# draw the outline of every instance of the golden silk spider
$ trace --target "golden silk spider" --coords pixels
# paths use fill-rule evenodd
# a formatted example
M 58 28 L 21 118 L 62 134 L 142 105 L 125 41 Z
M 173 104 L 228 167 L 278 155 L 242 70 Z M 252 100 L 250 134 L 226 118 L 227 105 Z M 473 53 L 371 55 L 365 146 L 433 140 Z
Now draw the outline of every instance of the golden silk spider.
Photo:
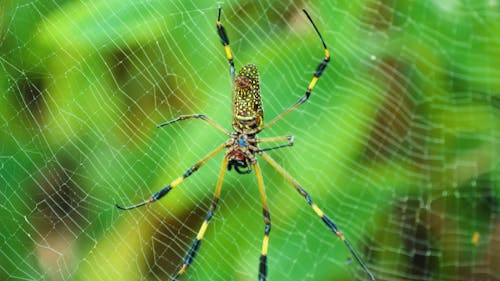
M 229 140 L 219 146 L 191 167 L 183 174 L 144 202 L 126 207 L 116 204 L 116 207 L 122 210 L 130 210 L 156 201 L 164 197 L 170 191 L 195 172 L 210 159 L 226 148 L 215 189 L 213 200 L 196 237 L 192 243 L 185 257 L 181 267 L 171 280 L 175 280 L 184 273 L 193 261 L 200 247 L 202 239 L 218 204 L 225 171 L 233 169 L 240 174 L 247 174 L 254 170 L 257 179 L 263 210 L 263 215 L 265 227 L 261 253 L 259 261 L 258 280 L 263 281 L 267 279 L 267 257 L 269 236 L 271 229 L 271 221 L 262 174 L 256 157 L 257 155 L 266 161 L 284 177 L 308 203 L 316 215 L 320 217 L 329 229 L 342 240 L 352 255 L 372 281 L 376 279 L 333 221 L 326 216 L 323 212 L 313 201 L 311 197 L 301 185 L 293 178 L 276 162 L 265 151 L 293 145 L 294 141 L 293 136 L 284 136 L 265 138 L 258 138 L 256 134 L 271 126 L 301 105 L 307 101 L 314 87 L 330 61 L 330 55 L 325 42 L 314 22 L 305 9 L 303 11 L 315 30 L 321 41 L 324 51 L 324 57 L 314 73 L 313 77 L 304 94 L 297 102 L 266 124 L 263 123 L 263 111 L 258 70 L 254 64 L 245 64 L 236 75 L 232 55 L 227 34 L 220 20 L 221 16 L 221 8 L 219 8 L 216 25 L 219 38 L 224 48 L 230 69 L 230 74 L 233 87 L 232 104 L 232 127 L 235 132 L 230 132 L 213 120 L 202 114 L 182 115 L 177 118 L 159 125 L 161 127 L 180 121 L 191 119 L 201 119 L 225 134 L 229 136 Z M 259 143 L 270 143 L 284 141 L 287 143 L 263 149 L 259 148 Z

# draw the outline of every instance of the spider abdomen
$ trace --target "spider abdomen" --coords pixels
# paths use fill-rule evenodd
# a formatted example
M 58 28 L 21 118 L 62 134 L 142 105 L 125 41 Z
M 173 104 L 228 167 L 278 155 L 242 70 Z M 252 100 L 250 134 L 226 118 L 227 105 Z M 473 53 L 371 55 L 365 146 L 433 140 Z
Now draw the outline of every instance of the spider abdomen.
M 239 71 L 234 81 L 235 87 L 233 97 L 233 128 L 238 132 L 258 132 L 263 122 L 263 110 L 260 92 L 260 87 L 259 76 L 257 68 L 254 64 L 245 64 Z

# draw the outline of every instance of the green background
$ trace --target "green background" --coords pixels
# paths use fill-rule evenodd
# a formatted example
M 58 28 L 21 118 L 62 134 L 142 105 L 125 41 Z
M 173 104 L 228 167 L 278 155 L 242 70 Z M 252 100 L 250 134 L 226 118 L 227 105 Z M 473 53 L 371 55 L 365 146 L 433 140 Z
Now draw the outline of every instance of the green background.
M 306 7 L 320 29 L 333 58 L 307 103 L 259 136 L 295 135 L 295 147 L 268 152 L 310 192 L 316 203 L 338 224 L 378 280 L 499 280 L 500 226 L 500 167 L 498 157 L 500 148 L 500 4 L 496 1 L 134 1 L 0 1 L 0 175 L 0 280 L 166 280 L 177 270 L 210 205 L 222 155 L 217 156 L 165 198 L 147 208 L 121 213 L 113 204 L 132 204 L 142 201 L 186 171 L 195 162 L 226 139 L 220 133 L 195 119 L 156 130 L 155 125 L 183 114 L 204 113 L 230 130 L 230 84 L 227 63 L 215 29 L 218 5 L 223 7 L 222 21 L 228 33 L 237 67 L 253 61 L 260 69 L 265 118 L 268 122 L 302 96 L 323 53 L 318 37 L 300 10 Z M 273 223 L 269 252 L 269 280 L 368 280 L 340 241 L 329 231 L 288 183 L 265 162 L 261 160 Z M 256 280 L 263 230 L 261 207 L 254 175 L 226 174 L 220 206 L 212 221 L 193 266 L 186 273 L 184 280 Z

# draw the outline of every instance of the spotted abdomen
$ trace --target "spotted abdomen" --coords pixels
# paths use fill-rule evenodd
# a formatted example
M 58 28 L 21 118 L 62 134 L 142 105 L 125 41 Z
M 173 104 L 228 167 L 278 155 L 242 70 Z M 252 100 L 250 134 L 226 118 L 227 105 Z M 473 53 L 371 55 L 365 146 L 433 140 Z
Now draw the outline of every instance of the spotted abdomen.
M 258 132 L 263 122 L 263 111 L 260 91 L 259 76 L 257 68 L 254 64 L 245 64 L 239 71 L 235 79 L 235 89 L 233 97 L 233 127 L 236 131 L 240 132 L 247 131 L 245 132 L 253 131 Z

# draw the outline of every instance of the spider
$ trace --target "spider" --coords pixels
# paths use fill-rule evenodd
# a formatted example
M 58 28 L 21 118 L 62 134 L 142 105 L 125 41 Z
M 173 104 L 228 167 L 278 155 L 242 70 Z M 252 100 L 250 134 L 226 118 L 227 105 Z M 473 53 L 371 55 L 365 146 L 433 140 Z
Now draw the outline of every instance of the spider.
M 216 25 L 219 38 L 224 48 L 228 62 L 233 89 L 232 100 L 232 127 L 235 132 L 230 132 L 213 120 L 202 114 L 181 115 L 177 118 L 158 125 L 159 128 L 180 121 L 191 119 L 200 119 L 229 136 L 229 140 L 220 145 L 191 167 L 181 176 L 157 192 L 153 196 L 141 203 L 125 207 L 116 204 L 116 207 L 122 210 L 131 210 L 156 201 L 162 198 L 185 179 L 194 173 L 210 159 L 226 148 L 215 189 L 213 200 L 196 237 L 193 241 L 178 272 L 170 280 L 174 280 L 184 274 L 193 261 L 199 249 L 206 230 L 218 204 L 224 176 L 227 170 L 233 169 L 240 174 L 248 174 L 254 170 L 257 179 L 263 211 L 263 217 L 265 226 L 261 253 L 259 261 L 258 280 L 263 281 L 267 278 L 267 259 L 269 236 L 271 229 L 271 219 L 261 169 L 255 156 L 259 156 L 266 161 L 286 179 L 306 201 L 315 213 L 336 236 L 340 238 L 371 280 L 375 280 L 373 275 L 334 222 L 326 216 L 323 212 L 313 201 L 311 197 L 302 186 L 265 152 L 266 151 L 294 145 L 294 136 L 282 136 L 266 138 L 257 138 L 258 133 L 274 124 L 308 100 L 314 87 L 330 61 L 330 54 L 323 38 L 311 17 L 305 9 L 303 11 L 312 25 L 320 39 L 324 50 L 324 58 L 318 66 L 303 96 L 293 105 L 266 124 L 263 123 L 263 110 L 260 92 L 260 86 L 258 70 L 254 64 L 246 64 L 236 74 L 232 55 L 227 34 L 221 22 L 221 8 L 219 8 Z M 258 144 L 284 142 L 287 143 L 266 148 L 260 148 Z

